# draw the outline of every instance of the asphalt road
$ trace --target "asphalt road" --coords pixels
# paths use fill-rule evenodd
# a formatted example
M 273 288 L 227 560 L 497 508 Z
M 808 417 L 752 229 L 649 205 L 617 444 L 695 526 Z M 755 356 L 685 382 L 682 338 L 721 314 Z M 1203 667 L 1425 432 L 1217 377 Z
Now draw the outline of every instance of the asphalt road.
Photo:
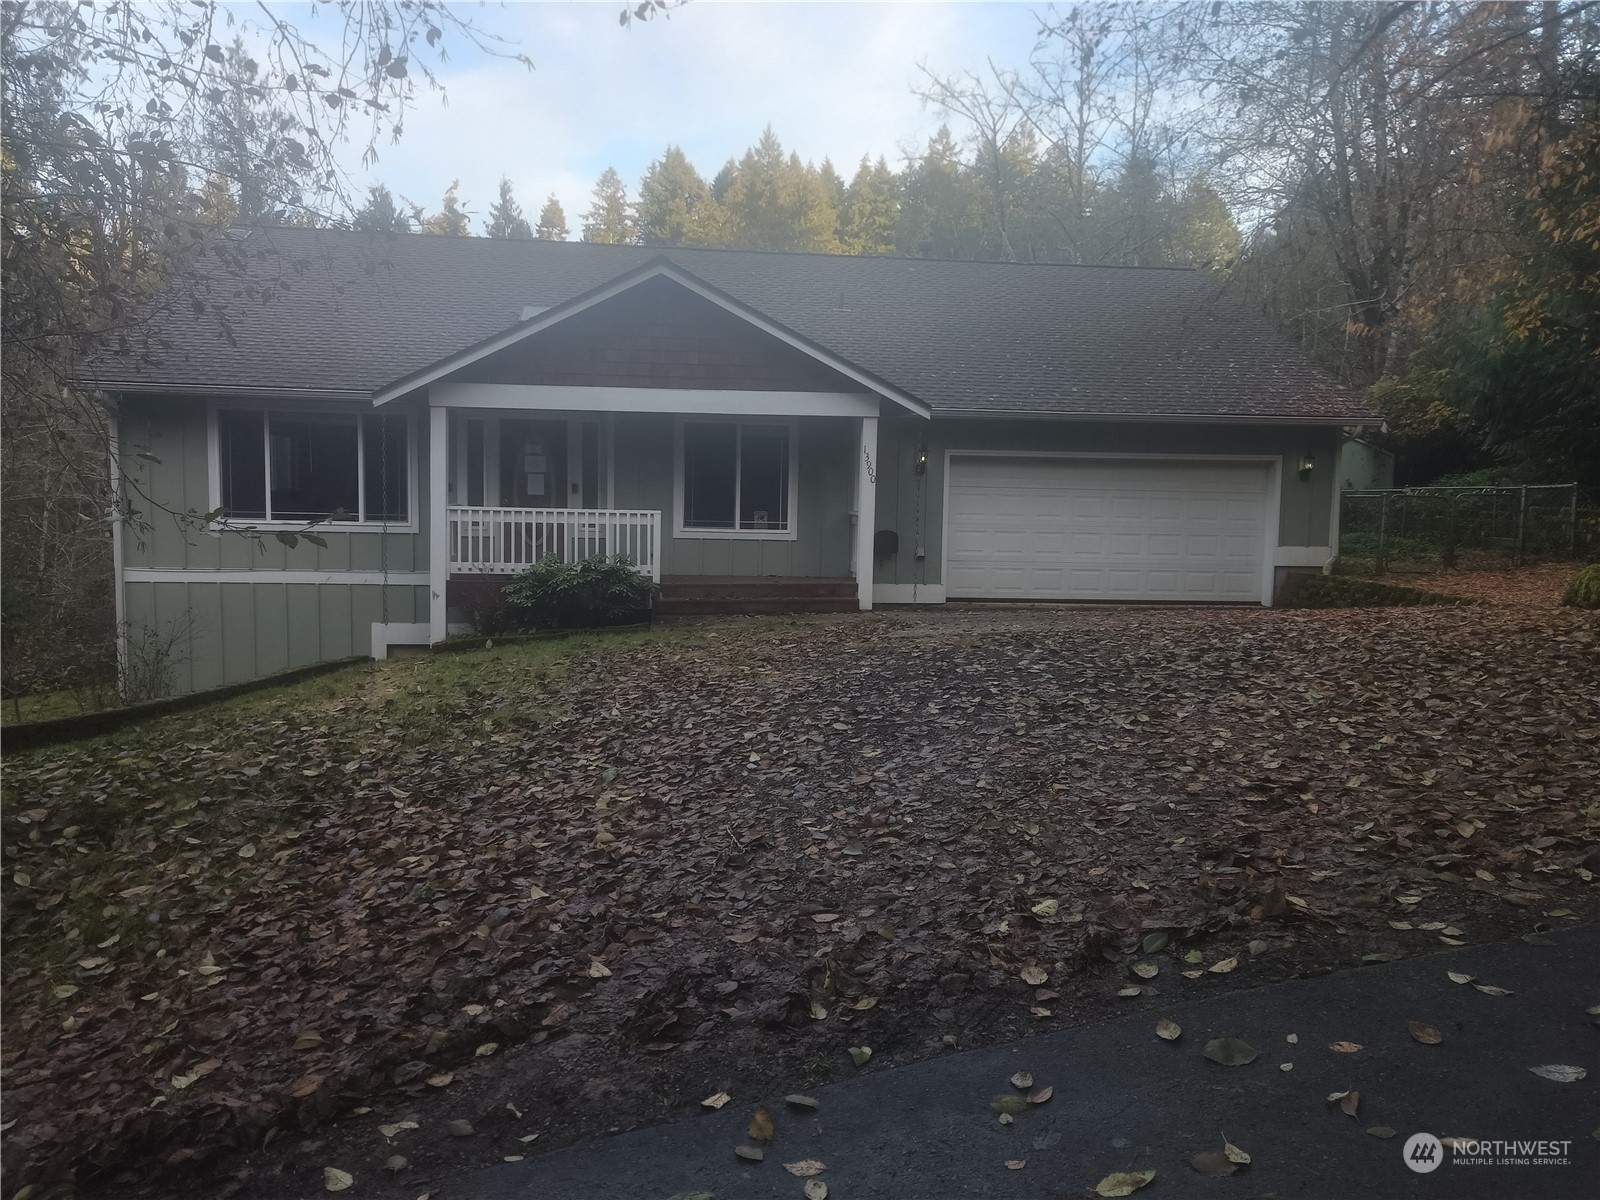
M 1585 1009 L 1600 1003 L 1600 926 L 1564 929 L 1543 947 L 1520 941 L 1463 949 L 1173 1006 L 1165 1015 L 1183 1027 L 1176 1043 L 1157 1039 L 1150 1016 L 1129 1017 L 877 1072 L 808 1091 L 822 1106 L 815 1114 L 789 1108 L 779 1096 L 739 1095 L 722 1110 L 463 1176 L 448 1187 L 450 1197 L 666 1200 L 680 1193 L 709 1193 L 719 1200 L 801 1196 L 804 1181 L 783 1169 L 786 1161 L 821 1160 L 830 1200 L 941 1200 L 945 1197 L 1050 1198 L 1092 1196 L 1096 1183 L 1113 1171 L 1156 1170 L 1137 1197 L 1282 1197 L 1286 1200 L 1378 1200 L 1419 1197 L 1454 1200 L 1551 1200 L 1600 1197 L 1600 1032 Z M 1476 1164 L 1445 1148 L 1437 1169 L 1421 1174 L 1407 1167 L 1402 1147 L 1419 1131 L 1446 1138 L 1565 1142 L 1565 1164 Z M 1002 1126 L 990 1104 L 1019 1069 L 1054 1087 L 1054 1097 Z M 733 1153 L 757 1104 L 769 1106 L 778 1129 L 762 1163 L 744 1163 Z M 1222 1148 L 1224 1135 L 1254 1159 L 1230 1178 L 1200 1175 L 1190 1164 L 1191 1155 Z M 1242 1038 L 1261 1053 L 1249 1066 L 1221 1066 L 1202 1056 L 1208 1038 Z M 1589 1074 L 1577 1082 L 1554 1082 L 1529 1071 L 1545 1063 L 1583 1067 Z M 1424 1021 L 1444 1034 L 1440 1045 L 1420 1044 L 1408 1032 L 1408 1021 Z M 1448 970 L 1515 992 L 1497 997 L 1451 981 Z M 1356 1119 L 1326 1099 L 1346 1089 L 1361 1093 Z M 1390 1126 L 1398 1135 L 1384 1141 L 1365 1130 Z M 1359 1052 L 1335 1052 L 1334 1041 L 1358 1042 Z

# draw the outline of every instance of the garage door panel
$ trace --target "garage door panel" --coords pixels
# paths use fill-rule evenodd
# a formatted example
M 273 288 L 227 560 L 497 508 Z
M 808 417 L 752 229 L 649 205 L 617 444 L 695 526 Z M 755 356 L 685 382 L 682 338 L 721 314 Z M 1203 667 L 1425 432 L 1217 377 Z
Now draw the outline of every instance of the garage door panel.
M 947 594 L 958 597 L 1113 600 L 1151 599 L 1260 601 L 1268 502 L 1266 465 L 1225 461 L 1113 460 L 953 455 L 950 464 L 948 526 Z

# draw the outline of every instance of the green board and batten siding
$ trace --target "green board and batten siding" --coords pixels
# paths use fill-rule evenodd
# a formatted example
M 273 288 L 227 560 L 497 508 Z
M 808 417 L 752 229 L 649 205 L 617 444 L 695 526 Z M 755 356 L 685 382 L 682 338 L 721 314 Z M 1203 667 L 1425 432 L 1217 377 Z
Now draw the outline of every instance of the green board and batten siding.
M 204 514 L 211 509 L 207 405 L 201 400 L 167 397 L 127 397 L 119 408 L 119 429 L 129 505 L 145 515 L 124 533 L 125 617 L 131 639 L 188 625 L 190 642 L 174 665 L 176 691 L 188 692 L 249 679 L 291 667 L 371 652 L 371 625 L 384 619 L 385 589 L 374 583 L 253 582 L 217 582 L 206 571 L 309 571 L 336 577 L 340 571 L 410 575 L 426 570 L 427 488 L 426 420 L 416 422 L 418 488 L 411 505 L 420 512 L 419 533 L 388 533 L 386 556 L 381 533 L 316 530 L 329 543 L 325 549 L 303 541 L 291 549 L 272 537 L 208 532 L 171 514 Z M 388 620 L 399 624 L 427 621 L 428 586 L 401 582 L 387 587 Z M 153 581 L 137 577 L 141 571 L 194 571 L 191 580 Z

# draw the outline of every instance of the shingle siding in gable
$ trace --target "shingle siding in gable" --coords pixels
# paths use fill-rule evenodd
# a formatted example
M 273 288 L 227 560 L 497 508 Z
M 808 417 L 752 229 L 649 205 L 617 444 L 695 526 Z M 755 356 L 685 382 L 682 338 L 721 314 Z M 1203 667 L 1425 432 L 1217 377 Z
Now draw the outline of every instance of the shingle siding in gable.
M 861 386 L 671 281 L 657 279 L 572 317 L 557 325 L 460 372 L 462 381 L 569 386 L 608 386 L 722 390 L 861 391 Z

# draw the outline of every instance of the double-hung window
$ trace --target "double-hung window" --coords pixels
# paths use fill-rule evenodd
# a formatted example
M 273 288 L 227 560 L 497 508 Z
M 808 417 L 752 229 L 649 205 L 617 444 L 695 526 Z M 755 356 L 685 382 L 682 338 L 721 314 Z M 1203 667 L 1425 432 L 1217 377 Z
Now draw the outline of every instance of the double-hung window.
M 680 530 L 686 534 L 740 534 L 793 537 L 793 516 L 791 509 L 793 432 L 789 423 L 688 420 L 681 426 L 681 469 L 682 491 Z
M 220 506 L 227 520 L 306 524 L 325 522 L 409 524 L 411 517 L 410 421 L 403 415 L 343 414 L 223 408 L 216 411 L 217 462 Z

